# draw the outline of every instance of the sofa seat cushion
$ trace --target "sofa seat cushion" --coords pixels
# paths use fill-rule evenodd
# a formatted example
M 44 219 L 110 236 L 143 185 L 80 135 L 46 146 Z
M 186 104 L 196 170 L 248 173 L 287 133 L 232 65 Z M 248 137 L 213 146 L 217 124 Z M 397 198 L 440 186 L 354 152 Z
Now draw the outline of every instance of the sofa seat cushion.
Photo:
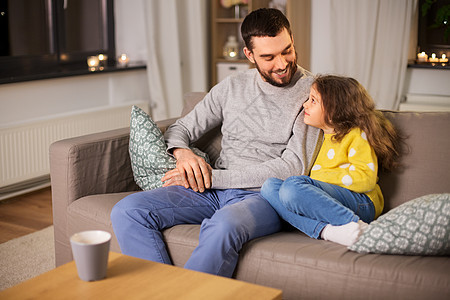
M 163 236 L 168 247 L 168 252 L 173 264 L 182 268 L 191 255 L 193 251 L 198 244 L 198 242 L 200 227 L 199 225 L 184 224 L 182 225 L 178 225 L 167 229 L 163 231 Z
M 450 294 L 450 275 L 448 271 L 450 267 L 450 257 L 431 257 L 411 256 L 368 254 L 364 255 L 349 251 L 346 247 L 330 242 L 313 239 L 297 231 L 285 231 L 250 241 L 242 249 L 238 265 L 234 275 L 236 279 L 278 288 L 283 290 L 283 296 L 289 299 L 301 294 L 305 300 L 312 297 L 329 298 L 331 294 L 335 299 L 368 298 L 379 298 L 394 299 L 409 294 L 411 298 L 442 297 L 435 291 L 446 291 Z M 200 225 L 179 225 L 164 231 L 164 235 L 172 259 L 175 265 L 182 267 L 198 243 Z M 355 291 L 364 291 L 364 294 L 355 295 Z M 324 278 L 327 278 L 327 285 L 324 287 Z M 365 286 L 362 290 L 360 284 Z
M 111 233 L 112 237 L 110 246 L 110 250 L 116 252 L 121 252 L 116 238 L 112 230 L 112 226 L 110 216 L 113 206 L 119 201 L 125 197 L 136 192 L 121 192 L 123 193 L 118 193 L 94 195 L 83 197 L 71 203 L 67 209 L 67 223 L 68 221 L 67 234 L 69 237 L 76 232 L 87 230 L 103 230 Z

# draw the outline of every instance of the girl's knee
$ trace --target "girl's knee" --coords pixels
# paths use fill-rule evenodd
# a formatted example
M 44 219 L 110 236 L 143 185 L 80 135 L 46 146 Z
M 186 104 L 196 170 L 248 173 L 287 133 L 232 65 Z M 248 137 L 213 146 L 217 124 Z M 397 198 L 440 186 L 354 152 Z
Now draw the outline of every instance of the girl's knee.
M 294 185 L 305 184 L 309 184 L 311 183 L 311 179 L 309 176 L 303 175 L 299 175 L 301 176 L 292 176 L 288 178 L 285 180 L 283 185 L 285 186 Z
M 261 195 L 265 198 L 270 198 L 270 195 L 275 192 L 277 193 L 280 187 L 283 182 L 281 179 L 270 177 L 272 178 L 268 178 L 263 184 L 260 191 Z
M 280 179 L 272 177 L 270 177 L 263 183 L 262 188 L 273 188 L 280 185 L 283 181 Z
M 280 193 L 297 193 L 301 191 L 307 186 L 311 185 L 311 178 L 308 176 L 303 175 L 301 176 L 293 176 L 286 179 L 280 188 Z
M 280 188 L 279 194 L 281 202 L 285 205 L 289 203 L 294 202 L 298 203 L 302 201 L 303 197 L 302 196 L 304 192 L 306 186 L 310 185 L 309 178 L 310 177 L 302 175 L 303 176 L 293 176 L 286 179 Z

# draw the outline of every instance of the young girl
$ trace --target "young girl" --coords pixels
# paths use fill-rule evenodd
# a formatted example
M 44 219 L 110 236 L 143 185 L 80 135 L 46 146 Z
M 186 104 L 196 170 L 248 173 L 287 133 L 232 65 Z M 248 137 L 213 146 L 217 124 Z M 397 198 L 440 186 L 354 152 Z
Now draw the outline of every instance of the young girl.
M 375 110 L 374 102 L 363 86 L 353 78 L 326 75 L 317 77 L 312 85 L 309 99 L 303 104 L 305 112 L 304 123 L 322 129 L 324 133 L 324 142 L 309 176 L 295 176 L 282 180 L 270 177 L 261 188 L 261 194 L 274 208 L 283 219 L 309 236 L 318 239 L 320 238 L 348 246 L 356 242 L 359 236 L 369 223 L 381 214 L 384 203 L 382 194 L 377 182 L 378 158 L 383 168 L 389 170 L 396 167 L 399 154 L 399 138 L 391 123 L 380 112 Z

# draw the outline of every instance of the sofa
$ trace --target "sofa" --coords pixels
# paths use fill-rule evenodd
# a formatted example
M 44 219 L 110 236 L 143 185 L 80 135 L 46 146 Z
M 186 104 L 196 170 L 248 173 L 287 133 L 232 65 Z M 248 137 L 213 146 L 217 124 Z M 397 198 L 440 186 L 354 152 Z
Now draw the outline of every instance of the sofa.
M 345 247 L 331 242 L 312 239 L 288 225 L 280 232 L 250 241 L 244 245 L 233 277 L 238 280 L 281 289 L 285 299 L 450 299 L 450 257 L 446 255 L 437 256 L 423 255 L 363 254 L 349 250 Z M 129 127 L 110 131 L 57 141 L 50 146 L 50 161 L 56 265 L 60 265 L 72 260 L 69 237 L 79 231 L 97 229 L 112 233 L 111 251 L 120 252 L 111 224 L 110 213 L 113 206 L 124 197 L 140 190 L 133 178 L 128 149 L 129 141 Z M 411 112 L 383 111 L 405 138 L 407 146 L 402 157 L 402 168 L 393 173 L 381 173 L 379 182 L 385 197 L 385 213 L 413 199 L 424 195 L 450 192 L 450 142 L 447 131 L 450 127 L 450 112 Z M 164 237 L 174 265 L 182 267 L 198 243 L 199 225 L 178 225 L 163 231 Z M 214 128 L 194 145 L 207 153 L 214 161 L 220 150 L 220 128 Z M 193 92 L 185 94 L 183 115 L 187 113 L 206 93 Z M 163 132 L 175 119 L 156 122 Z

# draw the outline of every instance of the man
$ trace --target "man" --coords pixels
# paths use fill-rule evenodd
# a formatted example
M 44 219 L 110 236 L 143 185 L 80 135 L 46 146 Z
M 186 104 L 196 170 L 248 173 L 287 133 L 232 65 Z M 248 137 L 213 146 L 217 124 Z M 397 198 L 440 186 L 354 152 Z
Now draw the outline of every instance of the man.
M 184 268 L 231 277 L 238 261 L 238 254 L 244 243 L 252 239 L 280 231 L 281 222 L 273 208 L 257 192 L 265 180 L 270 177 L 286 178 L 290 176 L 308 173 L 318 149 L 319 130 L 305 125 L 303 121 L 302 105 L 308 98 L 312 78 L 308 72 L 297 66 L 292 34 L 288 20 L 280 11 L 273 9 L 259 9 L 249 14 L 242 23 L 241 32 L 245 43 L 244 54 L 257 67 L 227 78 L 215 86 L 193 110 L 170 127 L 165 134 L 168 151 L 177 159 L 177 167 L 163 176 L 164 187 L 157 189 L 133 194 L 119 201 L 113 209 L 111 216 L 113 227 L 123 253 L 129 255 L 164 263 L 171 263 L 161 233 L 163 229 L 179 224 L 201 224 L 199 243 Z M 189 145 L 211 129 L 221 124 L 222 137 L 222 151 L 213 168 L 189 149 Z

